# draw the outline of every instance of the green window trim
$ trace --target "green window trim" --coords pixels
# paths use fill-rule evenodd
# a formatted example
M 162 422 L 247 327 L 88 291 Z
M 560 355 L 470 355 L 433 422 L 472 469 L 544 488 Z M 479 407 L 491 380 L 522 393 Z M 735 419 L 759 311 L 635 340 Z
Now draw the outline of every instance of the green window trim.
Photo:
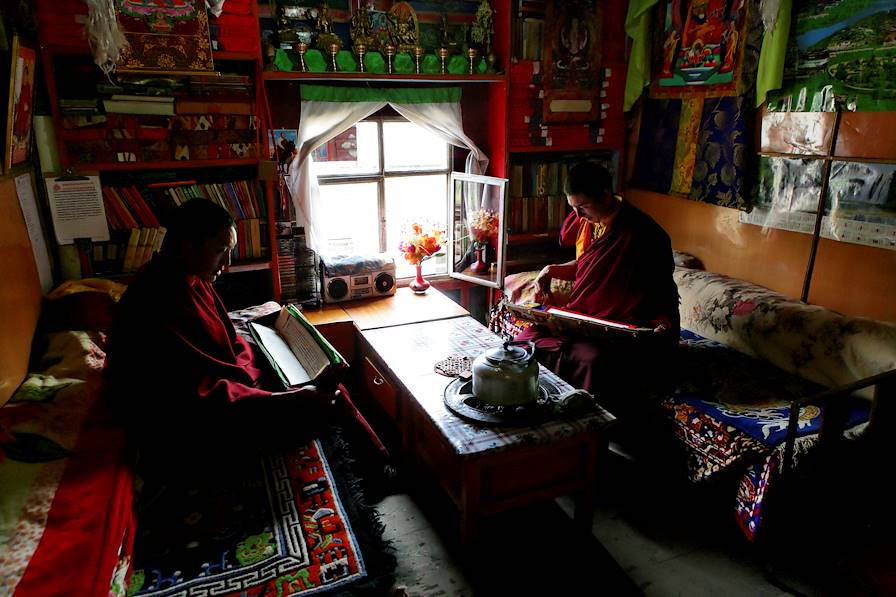
M 394 88 L 377 88 L 335 87 L 323 85 L 301 85 L 301 100 L 327 102 L 384 102 L 401 104 L 459 103 L 461 95 L 461 87 Z

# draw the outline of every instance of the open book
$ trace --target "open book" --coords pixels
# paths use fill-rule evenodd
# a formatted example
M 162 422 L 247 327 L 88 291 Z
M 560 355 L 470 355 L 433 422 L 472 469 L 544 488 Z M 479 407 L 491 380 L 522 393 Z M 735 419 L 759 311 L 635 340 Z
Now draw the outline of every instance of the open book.
M 504 305 L 519 318 L 548 328 L 556 335 L 600 336 L 613 335 L 619 337 L 628 337 L 632 338 L 642 335 L 652 335 L 656 333 L 653 328 L 637 326 L 625 323 L 602 319 L 562 308 L 542 305 L 535 303 L 525 303 L 517 304 L 508 302 Z
M 286 387 L 297 387 L 317 382 L 324 374 L 348 366 L 342 356 L 319 332 L 305 317 L 298 308 L 288 305 L 281 309 L 273 328 L 253 322 L 249 324 L 250 332 L 269 360 Z

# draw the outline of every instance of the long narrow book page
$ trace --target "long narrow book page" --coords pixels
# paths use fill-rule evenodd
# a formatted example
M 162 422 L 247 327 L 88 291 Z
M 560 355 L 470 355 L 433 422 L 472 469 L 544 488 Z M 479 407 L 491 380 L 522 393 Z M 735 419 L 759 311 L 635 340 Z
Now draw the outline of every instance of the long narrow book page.
M 276 330 L 254 323 L 249 323 L 256 334 L 263 348 L 290 386 L 299 385 L 307 382 L 311 379 L 306 370 L 296 357 L 290 347 Z
M 291 387 L 302 385 L 315 380 L 330 366 L 339 367 L 346 363 L 341 355 L 304 316 L 300 310 L 290 305 L 281 309 L 273 328 L 256 323 L 250 323 L 250 329 L 261 348 L 285 383 Z
M 275 327 L 311 379 L 316 378 L 331 362 L 318 341 L 300 321 L 288 308 L 284 308 L 278 317 Z
M 620 335 L 633 337 L 645 334 L 653 335 L 654 329 L 647 327 L 639 327 L 631 324 L 599 318 L 577 312 L 555 307 L 546 307 L 533 303 L 517 304 L 507 303 L 506 307 L 518 317 L 527 321 L 550 328 L 555 333 L 566 333 L 576 335 L 602 335 L 608 332 Z

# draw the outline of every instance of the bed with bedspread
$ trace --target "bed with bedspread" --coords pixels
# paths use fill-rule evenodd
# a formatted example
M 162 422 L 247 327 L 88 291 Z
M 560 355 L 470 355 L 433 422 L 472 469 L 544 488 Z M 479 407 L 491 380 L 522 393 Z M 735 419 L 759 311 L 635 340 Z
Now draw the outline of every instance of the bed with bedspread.
M 659 392 L 652 388 L 638 396 L 651 417 L 661 419 L 661 432 L 675 440 L 684 449 L 688 478 L 695 483 L 711 483 L 722 478 L 735 479 L 734 508 L 737 522 L 748 539 L 755 540 L 767 523 L 769 498 L 801 462 L 811 462 L 823 445 L 839 451 L 848 440 L 885 443 L 893 419 L 891 409 L 896 393 L 896 324 L 843 315 L 819 306 L 804 304 L 752 283 L 701 270 L 694 257 L 676 253 L 675 281 L 680 295 L 681 338 L 671 373 Z M 534 271 L 509 276 L 505 281 L 505 301 L 524 302 L 534 300 Z M 511 336 L 526 326 L 500 305 L 492 313 L 492 329 Z M 553 293 L 561 298 L 570 289 L 555 279 Z

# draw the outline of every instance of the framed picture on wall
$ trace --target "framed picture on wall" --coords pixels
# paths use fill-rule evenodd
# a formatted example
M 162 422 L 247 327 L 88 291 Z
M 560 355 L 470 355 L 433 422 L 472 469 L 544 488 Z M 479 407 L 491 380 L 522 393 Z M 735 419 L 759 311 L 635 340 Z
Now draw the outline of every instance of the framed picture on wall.
M 296 145 L 297 141 L 297 129 L 272 129 L 273 139 L 269 139 L 269 150 L 271 158 L 277 162 L 281 169 L 287 169 L 297 149 Z
M 26 44 L 16 35 L 13 39 L 11 53 L 12 57 L 8 107 L 4 166 L 8 169 L 26 162 L 30 154 L 31 138 L 31 126 L 33 110 L 33 96 L 36 61 L 36 52 L 34 48 Z

